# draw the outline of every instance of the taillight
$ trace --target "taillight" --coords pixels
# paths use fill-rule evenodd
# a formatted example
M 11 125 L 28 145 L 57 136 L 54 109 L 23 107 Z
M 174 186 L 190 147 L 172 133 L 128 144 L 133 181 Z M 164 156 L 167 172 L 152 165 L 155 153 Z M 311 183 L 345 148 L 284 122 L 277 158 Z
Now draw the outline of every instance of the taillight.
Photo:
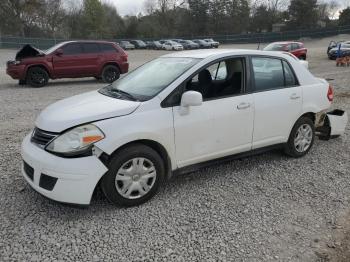
M 334 99 L 334 94 L 332 86 L 329 86 L 327 96 L 328 99 L 331 103 Z
M 128 60 L 128 54 L 124 53 L 121 57 L 123 61 L 127 62 Z

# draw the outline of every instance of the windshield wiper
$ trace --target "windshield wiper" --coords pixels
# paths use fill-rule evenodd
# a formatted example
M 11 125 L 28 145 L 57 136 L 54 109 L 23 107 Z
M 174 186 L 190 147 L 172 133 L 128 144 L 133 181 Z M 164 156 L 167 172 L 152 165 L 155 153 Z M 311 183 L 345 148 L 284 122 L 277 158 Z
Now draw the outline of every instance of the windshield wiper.
M 130 99 L 131 100 L 135 101 L 139 101 L 140 100 L 136 98 L 136 97 L 129 93 L 118 89 L 114 89 L 111 87 L 110 86 L 109 91 L 113 93 L 117 93 L 121 95 Z

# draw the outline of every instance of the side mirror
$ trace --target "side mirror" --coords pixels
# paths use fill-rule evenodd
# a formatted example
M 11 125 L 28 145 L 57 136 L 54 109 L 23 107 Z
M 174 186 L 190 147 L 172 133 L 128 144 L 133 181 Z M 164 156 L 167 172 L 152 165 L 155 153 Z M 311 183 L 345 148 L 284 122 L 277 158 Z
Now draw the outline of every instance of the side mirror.
M 63 49 L 59 49 L 57 50 L 56 50 L 55 54 L 58 56 L 62 56 L 63 54 Z
M 202 105 L 203 101 L 203 99 L 202 94 L 196 91 L 186 91 L 182 96 L 181 101 L 181 105 L 180 110 L 181 110 L 180 114 L 184 115 L 189 113 L 189 108 L 192 106 L 198 106 Z

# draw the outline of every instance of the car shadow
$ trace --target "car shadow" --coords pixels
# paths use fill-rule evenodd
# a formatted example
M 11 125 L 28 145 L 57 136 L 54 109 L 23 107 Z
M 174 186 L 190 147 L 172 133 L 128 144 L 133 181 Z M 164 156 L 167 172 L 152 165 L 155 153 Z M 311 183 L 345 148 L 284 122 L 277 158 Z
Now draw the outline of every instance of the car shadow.
M 1 90 L 14 89 L 20 90 L 21 89 L 35 89 L 39 90 L 54 87 L 63 87 L 67 86 L 71 87 L 78 86 L 87 85 L 91 85 L 95 84 L 99 86 L 97 87 L 102 87 L 107 84 L 99 80 L 97 80 L 93 78 L 94 79 L 82 79 L 56 80 L 51 80 L 46 86 L 38 88 L 32 87 L 28 85 L 20 85 L 16 82 L 10 83 L 1 84 L 0 87 Z M 88 87 L 90 86 L 85 86 Z

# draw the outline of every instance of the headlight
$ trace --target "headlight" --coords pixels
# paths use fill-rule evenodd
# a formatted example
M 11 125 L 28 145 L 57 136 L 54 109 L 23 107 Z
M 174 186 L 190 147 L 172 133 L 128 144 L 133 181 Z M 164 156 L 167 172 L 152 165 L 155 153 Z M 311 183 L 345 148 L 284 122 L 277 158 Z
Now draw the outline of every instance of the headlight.
M 88 124 L 74 128 L 64 133 L 53 140 L 46 148 L 46 150 L 54 153 L 71 155 L 75 155 L 83 152 L 91 147 L 95 143 L 101 140 L 105 137 L 103 133 L 99 128 L 92 124 Z

